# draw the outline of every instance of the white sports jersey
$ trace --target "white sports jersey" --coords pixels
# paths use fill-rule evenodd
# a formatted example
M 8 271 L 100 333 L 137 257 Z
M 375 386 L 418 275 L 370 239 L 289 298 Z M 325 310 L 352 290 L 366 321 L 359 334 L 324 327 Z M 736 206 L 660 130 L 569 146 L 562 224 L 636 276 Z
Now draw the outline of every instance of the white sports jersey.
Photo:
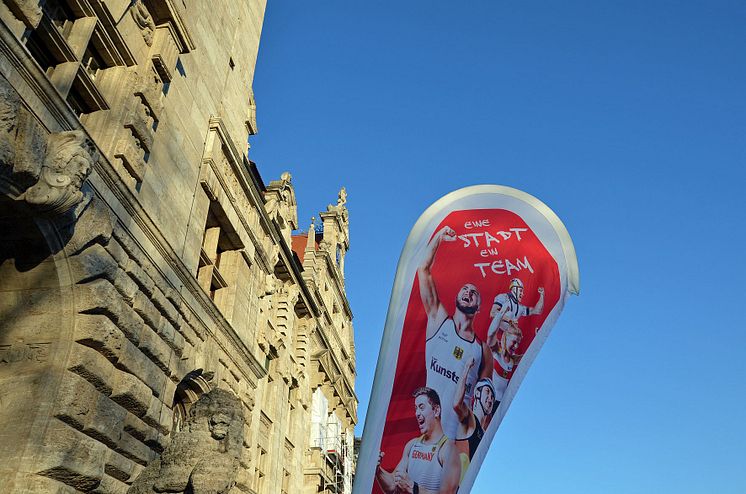
M 494 304 L 497 305 L 498 310 L 501 310 L 507 306 L 501 324 L 500 322 L 500 329 L 506 330 L 509 326 L 509 321 L 512 321 L 517 324 L 518 318 L 529 315 L 530 308 L 524 305 L 519 303 L 507 293 L 497 294 L 495 298 Z
M 412 446 L 409 453 L 406 470 L 410 478 L 419 485 L 420 492 L 437 492 L 440 490 L 443 466 L 440 462 L 439 455 L 440 450 L 447 439 L 445 435 L 436 443 L 426 444 L 422 442 L 422 437 L 418 438 Z
M 433 389 L 437 392 L 441 402 L 441 422 L 444 432 L 449 438 L 458 439 L 466 439 L 456 437 L 458 426 L 458 418 L 452 406 L 456 388 L 465 364 L 470 356 L 474 358 L 475 363 L 467 376 L 466 388 L 464 402 L 470 409 L 474 389 L 482 362 L 482 347 L 479 341 L 475 338 L 471 341 L 466 340 L 457 334 L 453 319 L 447 318 L 433 336 L 426 341 L 426 354 L 427 386 Z
M 492 352 L 495 364 L 495 368 L 493 372 L 493 383 L 495 390 L 495 399 L 497 402 L 501 401 L 510 379 L 506 378 L 513 369 L 514 365 L 512 361 L 506 362 L 499 353 L 494 351 Z

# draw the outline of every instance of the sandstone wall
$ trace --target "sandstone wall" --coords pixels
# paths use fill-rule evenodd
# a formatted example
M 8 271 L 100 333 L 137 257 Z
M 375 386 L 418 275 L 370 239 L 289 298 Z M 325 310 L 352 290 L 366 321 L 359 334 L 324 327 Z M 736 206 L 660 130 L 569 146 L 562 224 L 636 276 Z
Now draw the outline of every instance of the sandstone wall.
M 343 267 L 334 256 L 337 247 L 349 248 L 345 202 L 323 212 L 326 240 L 321 247 L 309 246 L 303 264 L 291 249 L 290 232 L 298 227 L 294 191 L 289 175 L 266 186 L 248 158 L 247 137 L 256 131 L 252 82 L 265 4 L 263 0 L 206 2 L 194 0 L 3 0 L 0 4 L 0 310 L 0 484 L 3 492 L 125 492 L 144 467 L 163 452 L 197 398 L 215 387 L 230 390 L 243 403 L 246 425 L 235 492 L 280 493 L 325 488 L 335 479 L 308 458 L 328 453 L 315 447 L 309 433 L 311 393 L 322 388 L 346 434 L 351 434 L 356 418 L 351 312 L 344 293 Z

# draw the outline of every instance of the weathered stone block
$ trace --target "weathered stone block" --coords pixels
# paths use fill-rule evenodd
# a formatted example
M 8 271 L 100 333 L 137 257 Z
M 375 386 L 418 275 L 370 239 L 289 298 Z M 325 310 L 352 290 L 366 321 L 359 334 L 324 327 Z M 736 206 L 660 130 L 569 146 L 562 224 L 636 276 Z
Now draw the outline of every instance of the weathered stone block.
M 113 236 L 127 252 L 131 260 L 137 260 L 143 258 L 143 252 L 132 237 L 129 232 L 124 229 L 121 225 L 116 225 L 113 231 Z
M 114 367 L 108 359 L 103 355 L 91 348 L 79 344 L 74 345 L 70 357 L 70 363 L 68 369 L 88 381 L 101 393 L 108 395 L 112 392 L 111 386 L 112 376 L 115 372 Z
M 102 244 L 106 244 L 111 237 L 114 226 L 116 222 L 116 218 L 108 206 L 101 200 L 94 196 L 84 210 L 76 222 L 73 235 L 66 245 L 67 252 L 71 254 L 82 251 L 86 247 L 95 243 Z
M 157 331 L 160 325 L 161 314 L 155 306 L 143 292 L 138 292 L 135 296 L 133 304 L 133 308 L 154 331 Z
M 112 450 L 108 450 L 105 462 L 105 473 L 110 476 L 122 482 L 128 481 L 135 469 L 135 462 Z
M 124 269 L 132 278 L 137 284 L 146 296 L 151 296 L 155 287 L 155 283 L 137 263 L 134 259 L 129 259 Z
M 152 263 L 149 258 L 144 258 L 141 262 L 141 267 L 145 272 L 154 282 L 157 287 L 164 286 L 168 286 L 166 281 L 156 267 Z
M 115 260 L 119 266 L 123 268 L 129 260 L 129 257 L 127 253 L 121 245 L 118 240 L 112 237 L 109 241 L 105 246 L 106 249 Z
M 154 432 L 153 428 L 147 424 L 141 419 L 129 413 L 128 415 L 124 420 L 124 431 L 128 433 L 137 439 L 143 442 Z
M 143 417 L 143 421 L 154 428 L 150 432 L 146 438 L 146 442 L 155 440 L 157 442 L 162 442 L 163 438 L 158 438 L 157 435 L 164 436 L 169 435 L 173 426 L 173 413 L 171 409 L 157 400 L 153 400 L 147 414 Z
M 75 339 L 80 344 L 93 349 L 111 362 L 118 369 L 134 375 L 145 383 L 152 391 L 155 396 L 160 396 L 163 392 L 165 383 L 170 381 L 159 367 L 137 347 L 124 337 L 123 333 L 105 315 L 79 314 L 76 319 Z
M 118 452 L 124 456 L 142 465 L 146 465 L 150 461 L 156 456 L 155 452 L 143 443 L 126 432 L 123 432 L 122 436 L 115 449 Z
M 113 447 L 119 439 L 123 428 L 123 421 L 128 414 L 126 410 L 95 389 L 93 385 L 72 374 L 66 374 L 61 386 L 58 402 L 55 407 L 55 416 L 59 419 L 95 439 Z
M 181 312 L 181 307 L 182 300 L 178 290 L 174 288 L 169 286 L 163 290 L 164 294 L 178 312 Z
M 122 295 L 124 302 L 131 306 L 134 302 L 135 296 L 139 292 L 139 288 L 135 282 L 130 278 L 124 270 L 120 268 L 117 271 L 113 280 L 113 283 L 115 287 Z
M 125 483 L 112 476 L 105 474 L 102 478 L 100 485 L 95 489 L 91 492 L 95 494 L 125 494 L 130 486 Z
M 42 452 L 39 456 L 39 469 L 38 474 L 57 480 L 82 491 L 89 491 L 95 488 L 100 484 L 104 471 L 104 462 L 107 448 L 102 444 L 90 438 L 61 422 L 53 421 L 47 427 Z
M 162 424 L 161 419 L 163 415 L 162 410 L 167 407 L 161 402 L 158 400 L 152 400 L 146 414 L 142 418 L 143 421 L 150 426 L 155 429 L 150 431 L 146 437 L 146 441 L 153 438 L 159 430 L 162 434 L 166 434 L 171 431 L 172 422 L 168 422 L 166 425 Z
M 167 436 L 171 433 L 173 426 L 174 414 L 171 408 L 165 405 L 161 410 L 158 429 L 162 435 Z
M 162 318 L 160 326 L 158 329 L 158 333 L 161 337 L 174 351 L 177 356 L 181 358 L 185 344 L 185 340 L 183 336 L 175 330 L 171 323 L 166 318 Z
M 143 321 L 132 309 L 124 303 L 120 294 L 108 280 L 98 279 L 86 284 L 77 286 L 78 304 L 78 312 L 88 314 L 103 314 L 110 318 L 132 343 L 138 343 L 143 327 Z
M 103 355 L 113 363 L 117 362 L 123 349 L 127 344 L 131 345 L 119 328 L 107 317 L 103 315 L 85 314 L 79 314 L 76 316 L 75 329 L 75 340 L 79 343 L 94 349 Z
M 173 351 L 158 335 L 150 331 L 143 331 L 139 347 L 147 356 L 151 358 L 161 370 L 169 376 L 173 373 L 170 367 Z
M 121 437 L 123 429 L 123 420 L 128 415 L 127 411 L 104 395 L 99 395 L 95 408 L 91 414 L 83 432 L 111 447 L 115 447 Z
M 193 320 L 189 325 L 192 330 L 197 336 L 201 341 L 205 341 L 207 334 L 207 329 L 201 321 Z
M 16 478 L 17 486 L 22 484 L 24 494 L 29 493 L 60 494 L 79 494 L 80 491 L 59 481 L 47 477 L 43 477 L 36 474 L 26 474 L 21 478 Z M 2 481 L 5 480 L 0 477 L 0 485 L 3 485 Z
M 196 334 L 183 317 L 180 317 L 178 323 L 174 326 L 180 334 L 185 338 L 186 342 L 193 346 L 195 345 L 198 340 L 198 338 Z
M 78 254 L 69 258 L 73 281 L 77 283 L 84 283 L 97 278 L 104 278 L 110 281 L 115 279 L 118 266 L 116 262 L 103 246 L 97 244 L 93 244 Z
M 136 463 L 133 470 L 133 473 L 129 480 L 130 483 L 136 479 L 144 470 L 145 468 L 146 467 L 138 463 Z
M 177 384 L 170 379 L 166 378 L 164 381 L 162 395 L 162 401 L 168 405 L 172 406 L 176 392 Z
M 119 358 L 116 367 L 136 376 L 146 384 L 152 391 L 155 396 L 160 396 L 163 392 L 164 382 L 169 381 L 161 369 L 136 347 L 127 341 L 119 354 Z
M 144 416 L 147 411 L 152 399 L 152 395 L 150 389 L 141 381 L 133 375 L 121 372 L 117 375 L 114 383 L 112 387 L 111 399 L 134 414 L 140 417 Z
M 93 408 L 97 405 L 99 393 L 87 382 L 74 375 L 66 374 L 62 381 L 59 392 L 59 401 L 55 404 L 54 413 L 57 418 L 75 428 L 82 431 L 87 425 L 93 413 Z
M 157 307 L 164 317 L 166 317 L 170 323 L 174 325 L 178 323 L 178 313 L 176 309 L 170 302 L 160 289 L 156 288 L 153 294 L 152 298 L 153 304 Z

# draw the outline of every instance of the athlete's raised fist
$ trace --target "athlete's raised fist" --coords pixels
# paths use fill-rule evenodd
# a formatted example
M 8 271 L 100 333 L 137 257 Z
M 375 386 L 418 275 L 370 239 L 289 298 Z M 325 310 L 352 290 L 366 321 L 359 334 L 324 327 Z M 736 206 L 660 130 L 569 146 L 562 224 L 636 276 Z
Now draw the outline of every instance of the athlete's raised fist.
M 441 231 L 441 235 L 443 240 L 448 241 L 455 241 L 456 239 L 456 234 L 455 230 L 454 230 L 448 226 L 445 226 Z
M 538 293 L 542 295 L 544 294 L 544 289 L 543 287 L 539 287 L 538 289 Z

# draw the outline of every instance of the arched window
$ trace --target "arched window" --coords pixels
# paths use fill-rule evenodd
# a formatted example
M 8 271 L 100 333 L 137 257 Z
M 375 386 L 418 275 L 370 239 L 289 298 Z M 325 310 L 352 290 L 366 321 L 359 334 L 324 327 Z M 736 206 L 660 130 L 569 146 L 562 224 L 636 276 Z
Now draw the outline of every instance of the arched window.
M 198 400 L 201 395 L 210 391 L 211 387 L 209 380 L 212 376 L 204 374 L 202 369 L 197 369 L 187 374 L 177 386 L 174 397 L 173 404 L 173 419 L 172 432 L 177 432 L 181 430 L 186 420 L 190 407 Z

